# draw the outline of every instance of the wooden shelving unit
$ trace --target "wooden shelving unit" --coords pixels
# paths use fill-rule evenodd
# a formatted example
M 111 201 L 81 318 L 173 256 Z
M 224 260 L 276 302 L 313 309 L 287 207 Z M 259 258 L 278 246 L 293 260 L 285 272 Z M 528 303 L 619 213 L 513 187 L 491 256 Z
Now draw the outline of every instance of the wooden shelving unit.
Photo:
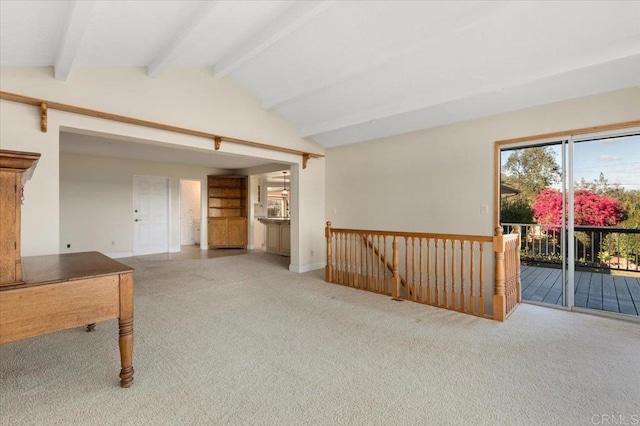
M 247 176 L 220 176 L 210 175 L 208 179 L 208 240 L 209 248 L 222 248 L 229 247 L 246 248 L 247 244 Z

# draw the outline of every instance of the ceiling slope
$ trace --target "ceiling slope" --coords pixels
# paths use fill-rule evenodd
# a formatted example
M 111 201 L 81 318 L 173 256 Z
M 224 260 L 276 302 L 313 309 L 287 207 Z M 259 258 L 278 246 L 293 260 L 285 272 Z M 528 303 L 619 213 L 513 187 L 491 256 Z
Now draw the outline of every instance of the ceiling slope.
M 162 78 L 162 71 L 171 66 L 205 67 L 212 69 L 212 78 L 232 78 L 259 98 L 264 109 L 278 111 L 300 130 L 300 135 L 314 140 L 327 147 L 357 142 L 582 96 L 640 85 L 640 1 L 541 2 L 481 1 L 241 1 L 104 1 L 1 1 L 0 6 L 0 66 L 54 66 L 57 80 L 73 79 L 72 66 L 146 66 L 150 77 Z

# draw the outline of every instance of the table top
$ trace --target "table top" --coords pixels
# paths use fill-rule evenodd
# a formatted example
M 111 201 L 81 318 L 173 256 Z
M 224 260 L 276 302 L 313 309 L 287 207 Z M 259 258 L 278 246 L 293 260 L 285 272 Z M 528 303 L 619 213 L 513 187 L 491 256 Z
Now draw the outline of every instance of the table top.
M 14 288 L 70 281 L 132 272 L 133 268 L 112 259 L 99 252 L 82 252 L 77 253 L 24 257 L 22 258 L 25 284 L 1 288 L 7 290 Z

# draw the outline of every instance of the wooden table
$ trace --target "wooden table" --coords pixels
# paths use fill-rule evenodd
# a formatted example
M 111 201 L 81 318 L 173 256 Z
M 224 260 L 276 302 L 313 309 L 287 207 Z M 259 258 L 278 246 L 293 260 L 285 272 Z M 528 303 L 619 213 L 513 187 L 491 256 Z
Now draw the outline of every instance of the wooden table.
M 80 326 L 91 325 L 101 321 L 118 318 L 119 322 L 119 347 L 121 359 L 120 385 L 125 388 L 131 386 L 134 372 L 132 364 L 133 340 L 133 269 L 98 252 L 85 252 L 68 254 L 28 257 L 23 257 L 24 273 L 24 284 L 0 288 L 0 344 L 6 343 Z

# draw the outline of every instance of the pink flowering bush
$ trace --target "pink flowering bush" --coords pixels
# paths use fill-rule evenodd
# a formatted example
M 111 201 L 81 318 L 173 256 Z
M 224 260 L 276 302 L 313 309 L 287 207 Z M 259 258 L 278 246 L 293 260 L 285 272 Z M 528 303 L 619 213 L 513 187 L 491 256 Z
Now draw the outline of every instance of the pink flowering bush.
M 575 192 L 574 198 L 575 216 L 574 224 L 585 226 L 612 226 L 617 224 L 621 220 L 623 212 L 621 204 L 618 200 L 604 195 L 585 190 L 580 190 Z M 536 196 L 533 203 L 534 219 L 538 224 L 556 225 L 560 225 L 562 220 L 562 195 L 560 191 L 553 189 L 545 189 Z

